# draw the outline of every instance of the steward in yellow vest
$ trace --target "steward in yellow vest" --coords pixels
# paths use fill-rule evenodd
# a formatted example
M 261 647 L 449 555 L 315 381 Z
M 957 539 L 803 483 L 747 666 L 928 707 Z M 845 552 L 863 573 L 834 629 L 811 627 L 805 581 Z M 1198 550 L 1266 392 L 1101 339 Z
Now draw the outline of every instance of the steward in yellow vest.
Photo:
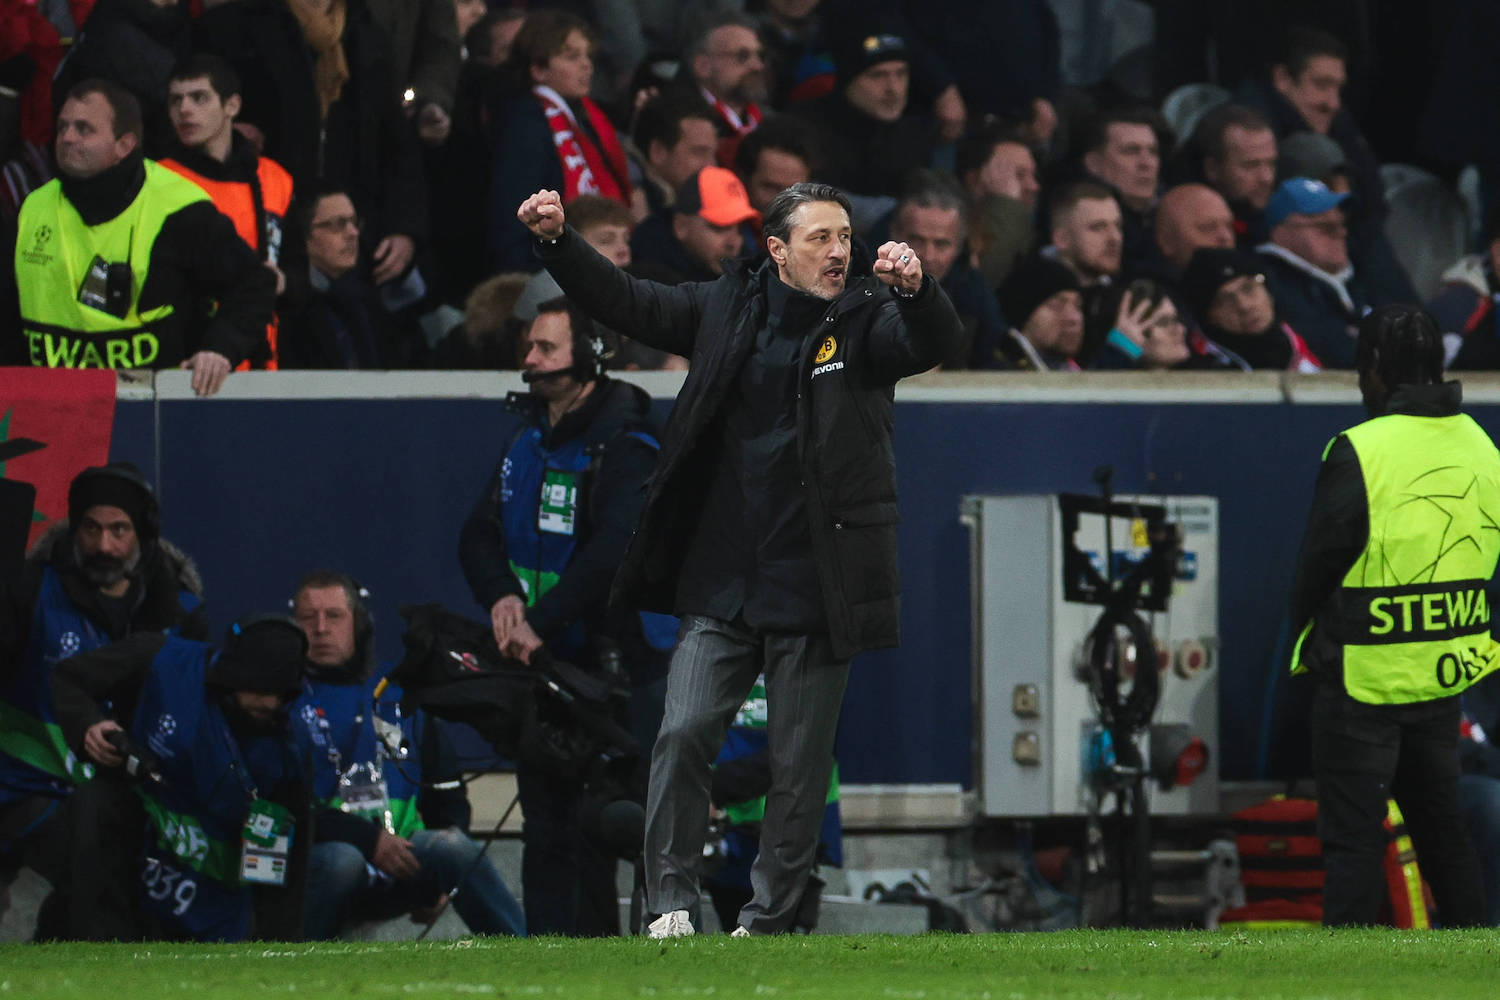
M 20 339 L 7 352 L 16 363 L 47 367 L 146 368 L 194 368 L 194 389 L 204 396 L 216 391 L 231 366 L 246 358 L 262 340 L 274 303 L 275 280 L 200 188 L 139 155 L 140 112 L 134 98 L 113 83 L 89 80 L 74 87 L 59 114 L 56 147 L 59 177 L 30 194 L 20 209 L 13 271 L 20 314 Z M 218 304 L 211 317 L 194 306 L 209 300 Z
M 1291 671 L 1315 677 L 1311 729 L 1325 867 L 1324 924 L 1375 924 L 1385 887 L 1381 872 L 1387 797 L 1397 799 L 1445 926 L 1481 925 L 1485 914 L 1477 862 L 1458 810 L 1460 692 L 1500 665 L 1490 632 L 1489 583 L 1500 558 L 1500 453 L 1482 429 L 1460 410 L 1461 386 L 1444 380 L 1441 330 L 1425 311 L 1411 306 L 1385 306 L 1361 321 L 1356 357 L 1361 391 L 1370 419 L 1337 436 L 1326 449 L 1299 558 L 1292 599 L 1292 622 L 1298 636 Z

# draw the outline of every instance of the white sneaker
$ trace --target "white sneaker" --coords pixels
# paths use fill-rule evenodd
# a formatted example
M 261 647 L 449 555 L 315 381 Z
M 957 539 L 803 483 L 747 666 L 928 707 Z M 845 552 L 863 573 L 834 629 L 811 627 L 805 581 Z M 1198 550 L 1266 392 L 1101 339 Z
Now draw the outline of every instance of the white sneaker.
M 747 938 L 752 936 L 750 931 L 745 926 L 738 926 L 729 934 L 733 938 Z
M 695 933 L 689 917 L 688 911 L 679 909 L 663 914 L 650 924 L 648 928 L 648 936 L 653 939 L 663 939 L 690 936 Z

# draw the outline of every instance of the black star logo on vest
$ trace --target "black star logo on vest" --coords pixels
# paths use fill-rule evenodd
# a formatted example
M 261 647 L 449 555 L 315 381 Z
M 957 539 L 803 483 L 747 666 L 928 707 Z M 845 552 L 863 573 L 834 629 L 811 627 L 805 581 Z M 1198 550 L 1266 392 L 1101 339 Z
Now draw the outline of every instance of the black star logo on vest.
M 1444 572 L 1443 562 L 1451 557 L 1457 559 L 1495 551 L 1500 544 L 1500 523 L 1484 506 L 1483 491 L 1473 470 L 1454 465 L 1428 471 L 1411 482 L 1389 514 L 1378 539 L 1378 551 L 1386 586 L 1465 577 L 1473 574 Z M 1444 525 L 1435 546 L 1426 542 L 1433 524 Z M 1424 540 L 1392 547 L 1384 544 L 1387 537 Z M 1416 519 L 1415 530 L 1406 522 Z

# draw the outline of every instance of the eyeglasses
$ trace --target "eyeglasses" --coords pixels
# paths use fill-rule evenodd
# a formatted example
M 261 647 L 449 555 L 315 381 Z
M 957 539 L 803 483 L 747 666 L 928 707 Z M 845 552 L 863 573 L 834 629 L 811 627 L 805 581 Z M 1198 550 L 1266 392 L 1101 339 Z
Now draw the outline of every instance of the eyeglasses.
M 345 215 L 312 222 L 309 228 L 326 232 L 341 232 L 345 229 L 351 227 L 357 231 L 362 228 L 362 220 L 356 215 Z
M 1345 235 L 1348 229 L 1347 222 L 1341 219 L 1337 220 L 1315 220 L 1305 219 L 1303 220 L 1295 220 L 1295 224 L 1303 228 L 1313 229 L 1328 237 L 1340 237 Z
M 765 56 L 765 50 L 761 48 L 747 48 L 731 50 L 723 50 L 712 53 L 715 57 L 728 59 L 733 62 L 740 65 L 747 64 L 753 60 L 763 61 Z

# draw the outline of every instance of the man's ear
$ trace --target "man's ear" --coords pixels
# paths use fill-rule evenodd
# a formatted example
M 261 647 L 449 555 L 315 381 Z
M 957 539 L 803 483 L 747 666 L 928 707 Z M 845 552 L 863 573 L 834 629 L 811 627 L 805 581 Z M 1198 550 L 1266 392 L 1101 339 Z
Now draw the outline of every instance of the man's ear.
M 779 266 L 784 265 L 787 254 L 787 245 L 781 238 L 773 236 L 767 237 L 767 249 L 768 253 L 774 262 Z
M 1102 165 L 1103 156 L 1101 150 L 1092 150 L 1084 154 L 1082 161 L 1086 170 L 1095 177 L 1102 177 Z
M 1296 86 L 1296 79 L 1285 65 L 1279 64 L 1272 67 L 1271 78 L 1274 89 L 1285 96 Z
M 140 143 L 140 136 L 133 132 L 128 132 L 115 139 L 115 146 L 117 154 L 123 159 L 133 153 Z
M 237 117 L 242 109 L 242 100 L 240 95 L 234 94 L 223 101 L 223 107 L 226 115 L 232 119 Z

